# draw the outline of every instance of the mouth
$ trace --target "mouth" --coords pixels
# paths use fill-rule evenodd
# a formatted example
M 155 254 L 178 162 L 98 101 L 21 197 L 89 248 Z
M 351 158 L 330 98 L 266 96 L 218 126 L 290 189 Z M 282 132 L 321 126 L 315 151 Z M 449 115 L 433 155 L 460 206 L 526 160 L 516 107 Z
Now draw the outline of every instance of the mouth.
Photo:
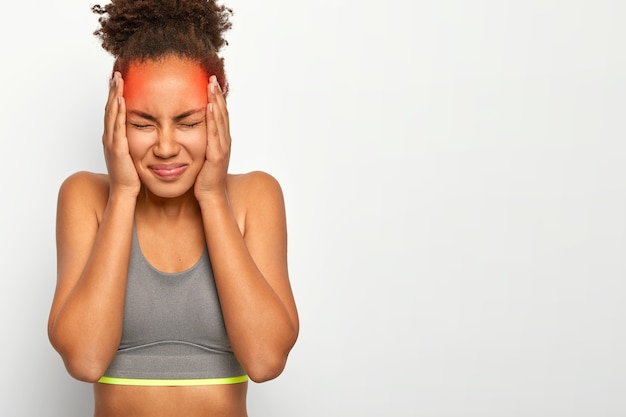
M 188 165 L 180 163 L 178 164 L 163 164 L 153 165 L 149 167 L 150 169 L 157 177 L 168 180 L 172 180 L 178 178 L 186 169 Z

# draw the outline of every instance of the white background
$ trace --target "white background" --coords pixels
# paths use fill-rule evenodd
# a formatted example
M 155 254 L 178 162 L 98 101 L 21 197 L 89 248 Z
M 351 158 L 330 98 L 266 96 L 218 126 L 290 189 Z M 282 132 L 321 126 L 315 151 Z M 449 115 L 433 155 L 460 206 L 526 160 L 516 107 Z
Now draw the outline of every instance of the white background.
M 275 381 L 249 386 L 249 416 L 418 416 L 422 417 L 475 416 L 626 416 L 626 296 L 625 75 L 626 3 L 620 0 L 483 0 L 386 0 L 232 1 L 227 4 L 236 10 L 225 55 L 231 86 L 230 107 L 233 141 L 232 172 L 266 170 L 284 186 L 289 225 L 291 278 L 301 317 L 301 334 L 284 373 Z M 0 400 L 2 416 L 89 416 L 93 412 L 91 386 L 70 379 L 46 337 L 46 322 L 55 282 L 54 228 L 57 190 L 63 179 L 77 170 L 104 171 L 100 137 L 105 96 L 112 60 L 92 35 L 98 24 L 87 0 L 13 2 L 3 13 L 0 107 L 1 169 L 0 329 L 2 334 Z

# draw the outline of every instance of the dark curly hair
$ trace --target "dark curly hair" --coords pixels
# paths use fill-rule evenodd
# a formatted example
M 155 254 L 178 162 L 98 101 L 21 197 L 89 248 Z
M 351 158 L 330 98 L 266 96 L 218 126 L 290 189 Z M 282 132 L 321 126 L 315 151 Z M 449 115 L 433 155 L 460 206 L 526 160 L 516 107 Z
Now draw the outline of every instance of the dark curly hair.
M 100 15 L 99 22 L 101 27 L 93 33 L 101 40 L 103 48 L 115 57 L 114 71 L 119 71 L 125 76 L 132 62 L 161 59 L 169 55 L 173 55 L 198 62 L 207 74 L 207 76 L 216 75 L 224 93 L 229 90 L 225 75 L 223 59 L 218 54 L 222 47 L 228 44 L 223 35 L 231 26 L 230 18 L 232 10 L 222 5 L 218 5 L 215 0 L 112 0 L 106 6 L 94 5 L 91 11 Z

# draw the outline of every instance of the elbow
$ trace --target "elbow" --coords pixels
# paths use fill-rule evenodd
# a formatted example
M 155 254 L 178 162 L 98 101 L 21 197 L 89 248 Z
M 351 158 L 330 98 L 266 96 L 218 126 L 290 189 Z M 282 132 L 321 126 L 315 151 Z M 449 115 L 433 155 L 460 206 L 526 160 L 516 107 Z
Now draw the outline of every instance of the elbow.
M 97 382 L 105 373 L 112 359 L 111 355 L 101 349 L 96 345 L 90 344 L 83 344 L 77 345 L 70 342 L 71 338 L 59 333 L 59 330 L 49 326 L 48 337 L 51 345 L 60 356 L 69 375 L 73 378 L 80 381 L 91 383 Z
M 96 363 L 85 361 L 81 361 L 69 360 L 64 358 L 65 367 L 71 377 L 77 380 L 89 383 L 96 383 L 103 376 L 106 370 L 106 367 Z
M 249 365 L 246 369 L 248 376 L 253 382 L 258 383 L 266 382 L 276 378 L 282 373 L 285 367 L 287 356 L 281 357 L 278 355 L 274 355 L 277 357 L 253 361 Z
M 51 339 L 53 346 L 62 358 L 64 365 L 69 375 L 73 378 L 80 381 L 91 383 L 97 382 L 104 374 L 108 366 L 108 362 L 93 356 L 79 353 L 64 348 L 63 346 L 56 344 Z
M 297 337 L 297 333 L 294 333 L 293 340 L 288 343 L 286 347 L 259 351 L 246 362 L 245 368 L 249 378 L 256 383 L 262 383 L 277 378 L 283 371 L 286 365 L 288 357 Z

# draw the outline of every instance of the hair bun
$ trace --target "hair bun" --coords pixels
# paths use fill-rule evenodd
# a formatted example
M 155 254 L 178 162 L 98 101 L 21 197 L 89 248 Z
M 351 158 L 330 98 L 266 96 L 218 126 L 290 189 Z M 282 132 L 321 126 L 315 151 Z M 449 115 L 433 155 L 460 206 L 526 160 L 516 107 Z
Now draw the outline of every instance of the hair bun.
M 193 33 L 201 38 L 217 52 L 227 43 L 222 34 L 232 26 L 229 19 L 232 14 L 232 10 L 222 5 L 218 5 L 215 0 L 113 0 L 105 6 L 95 5 L 91 8 L 93 12 L 100 15 L 99 22 L 102 27 L 93 33 L 102 39 L 102 47 L 115 56 L 119 56 L 123 54 L 126 44 L 136 34 L 146 31 L 162 30 L 179 33 Z

